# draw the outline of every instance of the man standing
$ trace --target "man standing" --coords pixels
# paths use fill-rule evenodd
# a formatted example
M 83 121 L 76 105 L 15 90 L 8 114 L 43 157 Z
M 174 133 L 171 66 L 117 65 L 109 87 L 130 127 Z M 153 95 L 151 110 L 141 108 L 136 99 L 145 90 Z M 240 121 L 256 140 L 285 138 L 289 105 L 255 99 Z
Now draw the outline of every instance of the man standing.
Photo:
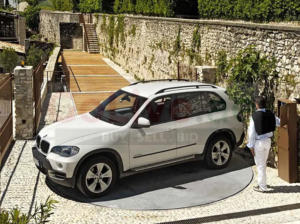
M 266 99 L 261 96 L 256 98 L 255 102 L 257 110 L 252 116 L 250 120 L 250 123 L 248 131 L 249 137 L 249 142 L 247 146 L 250 148 L 252 154 L 253 154 L 258 173 L 257 182 L 258 180 L 258 185 L 254 187 L 254 191 L 263 192 L 267 191 L 266 178 L 266 164 L 271 146 L 271 138 L 276 127 L 280 125 L 280 119 L 274 115 L 270 110 L 266 110 Z

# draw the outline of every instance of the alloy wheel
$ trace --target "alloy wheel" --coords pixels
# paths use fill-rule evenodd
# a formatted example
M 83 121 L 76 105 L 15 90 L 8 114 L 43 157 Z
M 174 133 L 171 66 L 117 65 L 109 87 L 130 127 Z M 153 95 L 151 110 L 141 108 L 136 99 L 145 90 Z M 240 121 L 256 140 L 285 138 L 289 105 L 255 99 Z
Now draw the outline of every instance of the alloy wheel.
M 228 160 L 230 156 L 230 148 L 228 144 L 224 141 L 219 141 L 213 146 L 212 153 L 212 159 L 215 164 L 219 166 L 221 166 L 225 164 Z
M 89 190 L 94 193 L 100 193 L 105 191 L 110 185 L 112 181 L 113 175 L 111 168 L 106 164 L 104 163 L 98 163 L 94 165 L 88 170 L 88 171 L 86 175 L 86 185 Z

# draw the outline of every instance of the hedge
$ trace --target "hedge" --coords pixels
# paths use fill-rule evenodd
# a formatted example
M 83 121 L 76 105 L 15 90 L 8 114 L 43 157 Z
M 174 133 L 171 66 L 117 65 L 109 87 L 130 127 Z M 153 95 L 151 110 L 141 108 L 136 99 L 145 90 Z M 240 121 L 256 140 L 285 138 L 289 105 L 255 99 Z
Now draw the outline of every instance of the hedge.
M 300 18 L 300 1 L 290 0 L 198 0 L 198 6 L 200 18 L 213 19 L 240 20 L 265 22 L 274 21 L 298 21 Z
M 174 15 L 174 1 L 172 0 L 115 0 L 114 8 L 114 12 L 117 13 L 131 13 L 147 15 L 153 15 L 170 17 Z
M 171 17 L 175 15 L 198 15 L 198 11 L 197 7 L 198 3 L 197 0 L 115 0 L 114 7 L 114 13 L 130 13 L 148 15 L 153 15 L 160 16 Z

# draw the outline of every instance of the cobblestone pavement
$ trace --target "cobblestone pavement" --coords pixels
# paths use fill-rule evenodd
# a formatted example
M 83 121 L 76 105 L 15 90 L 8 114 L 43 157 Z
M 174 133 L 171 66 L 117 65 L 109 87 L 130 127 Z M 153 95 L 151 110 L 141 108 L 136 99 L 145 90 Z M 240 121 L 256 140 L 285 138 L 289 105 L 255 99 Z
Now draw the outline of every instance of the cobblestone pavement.
M 273 193 L 263 194 L 253 191 L 254 181 L 243 191 L 236 195 L 224 200 L 204 206 L 182 209 L 159 211 L 132 211 L 108 208 L 75 202 L 61 197 L 52 192 L 46 185 L 44 175 L 39 173 L 34 164 L 32 159 L 31 148 L 35 142 L 31 141 L 17 141 L 14 146 L 1 172 L 1 207 L 7 209 L 17 206 L 27 213 L 34 202 L 44 202 L 49 195 L 60 202 L 55 210 L 51 223 L 55 224 L 62 223 L 134 223 L 154 223 L 171 221 L 203 217 L 210 217 L 212 221 L 221 220 L 214 223 L 285 223 L 300 220 L 300 184 L 288 184 L 278 178 L 276 169 L 268 168 L 268 183 L 274 189 Z M 263 208 L 272 208 L 280 206 L 278 213 L 268 213 L 270 209 L 263 210 Z M 225 214 L 232 214 L 236 215 L 236 220 Z M 237 212 L 252 211 L 248 213 L 239 213 Z M 256 176 L 256 168 L 253 167 L 254 172 Z M 296 206 L 284 206 L 296 204 Z M 219 215 L 224 215 L 220 219 Z

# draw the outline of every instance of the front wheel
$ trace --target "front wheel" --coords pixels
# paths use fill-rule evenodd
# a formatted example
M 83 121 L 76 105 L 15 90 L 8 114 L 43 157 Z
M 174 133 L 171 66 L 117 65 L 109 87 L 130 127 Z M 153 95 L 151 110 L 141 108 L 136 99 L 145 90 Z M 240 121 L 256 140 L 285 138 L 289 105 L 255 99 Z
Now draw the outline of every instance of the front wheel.
M 231 159 L 232 155 L 233 149 L 232 145 L 230 141 L 227 137 L 223 135 L 219 135 L 211 140 L 209 143 L 206 153 L 205 157 L 206 163 L 210 168 L 215 169 L 220 169 L 226 167 L 229 163 Z
M 77 179 L 77 186 L 80 191 L 84 194 L 89 197 L 98 197 L 102 196 L 107 193 L 111 190 L 116 181 L 117 177 L 117 172 L 115 166 L 112 161 L 104 157 L 98 157 L 100 158 L 95 158 L 88 161 L 82 168 L 79 172 L 79 175 Z

